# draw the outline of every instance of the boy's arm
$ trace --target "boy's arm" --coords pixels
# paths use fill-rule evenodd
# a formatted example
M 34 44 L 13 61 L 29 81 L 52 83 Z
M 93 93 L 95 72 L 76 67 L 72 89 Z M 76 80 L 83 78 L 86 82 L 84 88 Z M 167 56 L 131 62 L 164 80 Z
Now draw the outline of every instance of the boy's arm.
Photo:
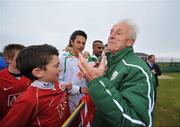
M 23 99 L 21 95 L 21 98 L 18 98 L 14 103 L 8 113 L 4 118 L 1 122 L 0 120 L 0 126 L 3 127 L 11 127 L 9 126 L 18 127 L 24 127 L 28 125 L 29 124 L 36 113 L 36 111 L 35 104 L 30 101 L 30 99 Z

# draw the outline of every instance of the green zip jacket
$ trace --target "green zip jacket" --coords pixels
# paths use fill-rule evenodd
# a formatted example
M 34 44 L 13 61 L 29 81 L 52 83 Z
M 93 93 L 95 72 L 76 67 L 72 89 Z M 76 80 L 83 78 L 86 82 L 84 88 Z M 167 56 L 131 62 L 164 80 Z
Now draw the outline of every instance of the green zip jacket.
M 107 54 L 108 68 L 105 75 L 99 77 L 93 80 L 88 83 L 88 89 L 94 103 L 96 107 L 96 111 L 95 116 L 93 123 L 93 127 L 126 127 L 141 126 L 145 126 L 149 127 L 153 126 L 152 121 L 152 115 L 154 104 L 154 88 L 153 86 L 154 82 L 154 78 L 149 68 L 144 61 L 137 57 L 133 50 L 131 46 L 120 51 L 113 55 L 111 53 Z

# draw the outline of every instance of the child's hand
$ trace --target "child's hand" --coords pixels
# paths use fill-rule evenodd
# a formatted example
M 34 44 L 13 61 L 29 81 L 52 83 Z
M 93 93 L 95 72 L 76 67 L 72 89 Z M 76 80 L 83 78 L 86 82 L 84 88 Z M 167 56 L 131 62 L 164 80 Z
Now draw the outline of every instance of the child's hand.
M 70 82 L 69 81 L 66 85 L 66 89 L 69 90 L 73 89 L 72 88 L 72 83 Z

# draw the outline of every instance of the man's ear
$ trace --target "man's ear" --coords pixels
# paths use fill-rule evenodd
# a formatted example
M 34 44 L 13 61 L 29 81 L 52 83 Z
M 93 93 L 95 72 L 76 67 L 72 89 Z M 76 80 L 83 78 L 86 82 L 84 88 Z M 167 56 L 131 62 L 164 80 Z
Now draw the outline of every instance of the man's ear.
M 42 69 L 38 68 L 34 68 L 32 71 L 33 76 L 38 77 L 36 78 L 41 78 L 43 76 L 44 72 Z
M 135 41 L 133 39 L 129 39 L 127 43 L 127 47 L 132 46 L 133 45 Z

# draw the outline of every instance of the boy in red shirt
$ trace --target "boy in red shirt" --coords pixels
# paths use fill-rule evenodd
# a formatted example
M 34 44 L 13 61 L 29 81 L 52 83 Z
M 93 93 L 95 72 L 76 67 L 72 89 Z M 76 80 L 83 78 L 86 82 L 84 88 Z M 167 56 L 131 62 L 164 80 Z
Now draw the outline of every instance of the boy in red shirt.
M 25 48 L 23 45 L 17 44 L 10 44 L 6 46 L 5 47 L 3 53 L 8 64 L 8 67 L 0 71 L 0 121 L 2 120 L 5 115 L 6 115 L 10 108 L 12 104 L 21 93 L 22 95 L 22 91 L 23 93 L 29 85 L 30 84 L 30 80 L 21 75 L 19 70 L 16 67 L 16 58 L 18 54 L 21 50 Z
M 32 80 L 30 87 L 20 96 L 17 99 L 8 113 L 5 117 L 0 123 L 0 127 L 11 127 L 9 126 L 18 127 L 36 127 L 40 126 L 45 127 L 60 127 L 65 121 L 69 115 L 69 109 L 67 92 L 62 90 L 61 91 L 61 86 L 57 83 L 59 76 L 61 70 L 59 66 L 58 51 L 55 47 L 46 44 L 44 45 L 38 45 L 30 46 L 26 48 L 20 52 L 17 58 L 17 67 L 23 75 L 27 77 Z M 69 84 L 68 89 L 70 89 L 73 87 Z

